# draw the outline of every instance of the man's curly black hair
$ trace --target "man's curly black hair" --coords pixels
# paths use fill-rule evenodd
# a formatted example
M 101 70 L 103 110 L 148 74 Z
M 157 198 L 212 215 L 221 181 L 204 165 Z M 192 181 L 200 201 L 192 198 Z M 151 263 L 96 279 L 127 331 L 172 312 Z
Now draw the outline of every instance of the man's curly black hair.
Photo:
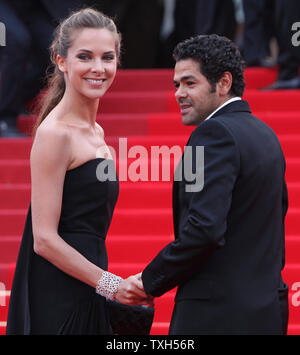
M 217 83 L 225 72 L 230 72 L 232 76 L 232 86 L 230 92 L 231 95 L 242 97 L 246 85 L 244 81 L 244 72 L 245 64 L 240 52 L 236 45 L 232 41 L 225 37 L 222 37 L 214 34 L 212 35 L 201 35 L 191 38 L 179 43 L 175 48 L 173 53 L 173 57 L 176 62 L 186 59 L 192 59 L 200 63 L 200 71 L 207 79 L 212 86 L 212 90 L 214 91 Z

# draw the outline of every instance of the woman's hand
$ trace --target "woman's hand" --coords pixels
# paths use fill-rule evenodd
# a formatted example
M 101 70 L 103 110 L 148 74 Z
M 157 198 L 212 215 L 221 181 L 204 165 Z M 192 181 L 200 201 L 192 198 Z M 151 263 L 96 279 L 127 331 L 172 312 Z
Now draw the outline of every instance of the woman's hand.
M 122 280 L 118 289 L 115 295 L 115 300 L 123 304 L 130 305 L 148 305 L 154 307 L 153 297 L 145 293 L 142 281 L 139 274 L 137 275 L 131 276 L 126 279 Z

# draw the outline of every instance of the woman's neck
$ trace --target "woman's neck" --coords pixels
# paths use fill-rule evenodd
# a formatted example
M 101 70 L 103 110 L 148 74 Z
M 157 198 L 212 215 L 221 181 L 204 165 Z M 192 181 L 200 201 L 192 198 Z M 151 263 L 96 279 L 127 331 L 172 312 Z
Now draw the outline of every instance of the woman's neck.
M 77 119 L 75 120 L 81 123 L 85 123 L 92 128 L 94 128 L 97 117 L 98 108 L 99 104 L 99 99 L 91 99 L 86 97 L 82 95 L 71 93 L 67 90 L 59 104 L 61 110 L 67 115 L 73 115 L 71 116 Z

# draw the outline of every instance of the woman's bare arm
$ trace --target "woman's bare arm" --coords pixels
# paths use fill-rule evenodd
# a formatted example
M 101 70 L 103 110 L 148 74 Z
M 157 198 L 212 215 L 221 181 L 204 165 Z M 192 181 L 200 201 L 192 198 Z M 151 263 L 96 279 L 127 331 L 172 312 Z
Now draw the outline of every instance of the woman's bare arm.
M 50 127 L 44 127 L 40 126 L 37 131 L 30 158 L 31 162 L 31 171 L 32 193 L 31 197 L 32 215 L 32 220 L 34 243 L 34 251 L 39 255 L 43 257 L 60 269 L 70 275 L 93 287 L 95 287 L 102 274 L 103 270 L 89 261 L 82 255 L 63 240 L 58 234 L 58 225 L 61 213 L 62 198 L 64 181 L 66 171 L 71 161 L 70 140 L 70 134 L 67 129 L 61 123 L 56 126 Z

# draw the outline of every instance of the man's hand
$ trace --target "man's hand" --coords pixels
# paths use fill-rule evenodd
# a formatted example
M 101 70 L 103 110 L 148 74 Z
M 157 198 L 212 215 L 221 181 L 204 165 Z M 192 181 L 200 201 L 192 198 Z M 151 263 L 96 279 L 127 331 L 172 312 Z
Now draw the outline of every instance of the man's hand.
M 154 306 L 153 297 L 145 293 L 143 285 L 141 278 L 141 273 L 136 275 L 129 277 L 121 282 L 118 290 L 115 295 L 115 299 L 119 302 L 128 305 L 148 305 L 152 307 Z

